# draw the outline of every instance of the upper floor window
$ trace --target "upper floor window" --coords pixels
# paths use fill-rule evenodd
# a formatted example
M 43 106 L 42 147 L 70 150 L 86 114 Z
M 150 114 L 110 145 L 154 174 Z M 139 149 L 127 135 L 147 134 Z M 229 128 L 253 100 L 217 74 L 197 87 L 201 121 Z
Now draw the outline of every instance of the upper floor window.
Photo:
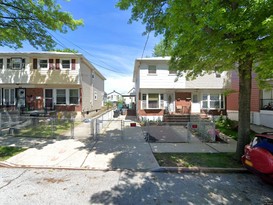
M 10 69 L 18 70 L 26 68 L 25 67 L 25 59 L 23 58 L 8 58 L 7 61 L 7 68 Z
M 39 62 L 39 68 L 42 69 L 47 69 L 48 67 L 48 60 L 46 59 L 40 59 Z
M 169 73 L 171 75 L 176 75 L 177 73 L 177 71 L 175 70 L 171 70 L 170 68 Z
M 149 65 L 148 68 L 148 74 L 156 74 L 156 66 L 154 65 Z
M 70 60 L 68 59 L 64 59 L 62 60 L 61 61 L 62 69 L 70 69 L 71 64 L 70 66 Z
M 3 59 L 0 59 L 0 69 L 3 69 Z

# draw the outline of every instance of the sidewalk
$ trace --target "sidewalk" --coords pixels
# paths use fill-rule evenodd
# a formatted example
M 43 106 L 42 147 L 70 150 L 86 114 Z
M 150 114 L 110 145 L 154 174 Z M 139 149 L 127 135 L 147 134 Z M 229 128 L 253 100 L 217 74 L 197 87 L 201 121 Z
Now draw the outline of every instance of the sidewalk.
M 75 139 L 66 139 L 62 140 L 54 139 L 42 139 L 7 137 L 0 137 L 0 145 L 7 146 L 13 146 L 28 147 L 29 149 L 9 159 L 4 162 L 0 162 L 0 165 L 13 166 L 23 166 L 61 168 L 90 169 L 97 170 L 114 170 L 119 169 L 142 170 L 154 170 L 160 168 L 152 153 L 197 153 L 195 152 L 205 153 L 236 152 L 237 142 L 231 139 L 226 143 L 202 143 L 197 137 L 192 137 L 190 143 L 147 143 L 145 141 L 142 129 L 138 123 L 136 127 L 131 127 L 130 124 L 136 122 L 135 118 L 125 119 L 125 115 L 118 118 L 114 118 L 105 131 L 106 132 L 96 140 L 90 138 L 84 139 L 76 137 L 79 133 L 81 137 L 84 132 L 88 137 L 90 134 L 90 128 L 87 123 L 81 125 L 75 129 Z M 122 135 L 119 127 L 121 120 L 124 120 L 124 127 Z M 264 132 L 269 129 L 251 126 L 258 130 Z
M 59 140 L 52 140 L 48 143 L 35 141 L 35 143 L 30 146 L 31 148 L 5 161 L 6 165 L 17 166 L 48 167 L 68 168 L 102 170 L 130 169 L 131 170 L 150 170 L 158 168 L 159 166 L 152 153 L 149 143 L 146 143 L 140 126 L 134 127 L 129 127 L 130 122 L 136 122 L 131 120 L 126 120 L 122 136 L 117 132 L 120 127 L 120 121 L 123 118 L 115 120 L 109 125 L 104 134 L 99 137 L 97 141 L 93 140 L 81 140 L 81 141 L 73 139 Z M 8 138 L 2 140 L 1 144 L 10 145 L 17 145 L 16 142 L 9 143 L 6 141 L 14 141 L 14 138 Z M 24 144 L 21 139 L 17 139 L 20 146 Z M 87 125 L 82 125 L 81 128 L 89 129 Z M 84 131 L 88 134 L 89 130 Z M 77 134 L 75 131 L 75 137 Z

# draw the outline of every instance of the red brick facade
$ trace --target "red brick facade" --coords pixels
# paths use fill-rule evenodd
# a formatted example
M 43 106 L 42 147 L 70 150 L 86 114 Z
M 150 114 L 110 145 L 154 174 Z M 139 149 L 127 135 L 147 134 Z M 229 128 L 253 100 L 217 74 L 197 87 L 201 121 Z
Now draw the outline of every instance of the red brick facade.
M 231 110 L 238 111 L 239 109 L 239 78 L 238 73 L 234 71 L 231 76 L 231 87 L 232 93 L 227 96 L 227 106 L 226 104 L 227 110 Z M 260 108 L 260 91 L 258 87 L 257 82 L 255 79 L 256 74 L 253 74 L 252 79 L 251 99 L 251 111 L 254 112 L 259 112 Z

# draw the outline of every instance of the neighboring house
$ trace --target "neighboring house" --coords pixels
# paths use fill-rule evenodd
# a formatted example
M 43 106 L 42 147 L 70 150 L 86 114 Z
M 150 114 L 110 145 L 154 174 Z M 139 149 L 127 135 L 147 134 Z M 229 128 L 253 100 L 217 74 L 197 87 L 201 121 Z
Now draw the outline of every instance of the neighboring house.
M 258 87 L 257 83 L 255 79 L 255 75 L 254 74 L 252 79 L 251 98 L 251 123 L 264 126 L 273 128 L 273 81 L 268 79 L 268 83 L 272 85 L 272 89 L 260 90 Z M 239 100 L 239 83 L 238 72 L 234 71 L 231 76 L 231 92 L 232 93 L 227 96 L 227 114 L 230 119 L 234 120 L 238 120 Z
M 229 77 L 228 72 L 208 74 L 198 77 L 194 80 L 187 80 L 185 76 L 177 78 L 177 72 L 169 69 L 168 63 L 171 57 L 154 57 L 152 58 L 144 58 L 136 59 L 134 67 L 133 81 L 135 84 L 136 100 L 136 105 L 137 115 L 140 120 L 148 119 L 151 120 L 163 120 L 163 115 L 187 115 L 194 114 L 198 115 L 203 114 L 217 115 L 222 114 L 226 114 L 226 98 L 224 93 L 229 82 Z
M 122 100 L 122 94 L 120 94 L 120 93 L 115 91 L 114 89 L 113 91 L 107 94 L 107 101 L 109 101 L 115 103 L 121 100 Z
M 77 53 L 49 52 L 10 52 L 6 53 L 0 53 L 0 103 L 1 108 L 12 109 L 22 109 L 25 111 L 32 110 L 49 111 L 49 110 L 73 112 L 77 113 L 78 118 L 82 114 L 87 114 L 93 111 L 98 110 L 102 107 L 103 102 L 104 86 L 105 77 L 81 54 Z
M 124 102 L 129 109 L 132 109 L 134 106 L 136 101 L 136 97 L 135 88 L 133 88 L 129 91 L 127 92 L 129 93 L 123 94 L 122 93 L 122 97 L 124 101 Z

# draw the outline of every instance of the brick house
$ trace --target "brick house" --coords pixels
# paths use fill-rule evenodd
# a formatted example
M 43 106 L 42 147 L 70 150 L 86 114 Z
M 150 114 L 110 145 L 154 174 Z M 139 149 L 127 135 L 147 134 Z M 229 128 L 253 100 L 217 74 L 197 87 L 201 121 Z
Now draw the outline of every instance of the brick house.
M 52 110 L 62 112 L 75 112 L 79 117 L 93 111 L 101 109 L 103 104 L 104 84 L 105 78 L 82 54 L 76 53 L 50 52 L 8 52 L 4 53 L 0 53 L 0 107 L 9 110 L 13 110 L 20 109 L 26 111 L 50 111 Z
M 264 126 L 273 128 L 273 85 L 272 88 L 270 89 L 259 89 L 256 79 L 255 80 L 256 75 L 254 73 L 252 77 L 251 100 L 251 123 L 258 125 L 262 125 Z M 238 120 L 239 100 L 239 80 L 238 73 L 234 70 L 231 74 L 230 84 L 230 88 L 232 92 L 227 96 L 227 115 L 230 119 L 234 120 Z M 273 84 L 273 80 L 268 80 L 268 81 L 272 86 Z

